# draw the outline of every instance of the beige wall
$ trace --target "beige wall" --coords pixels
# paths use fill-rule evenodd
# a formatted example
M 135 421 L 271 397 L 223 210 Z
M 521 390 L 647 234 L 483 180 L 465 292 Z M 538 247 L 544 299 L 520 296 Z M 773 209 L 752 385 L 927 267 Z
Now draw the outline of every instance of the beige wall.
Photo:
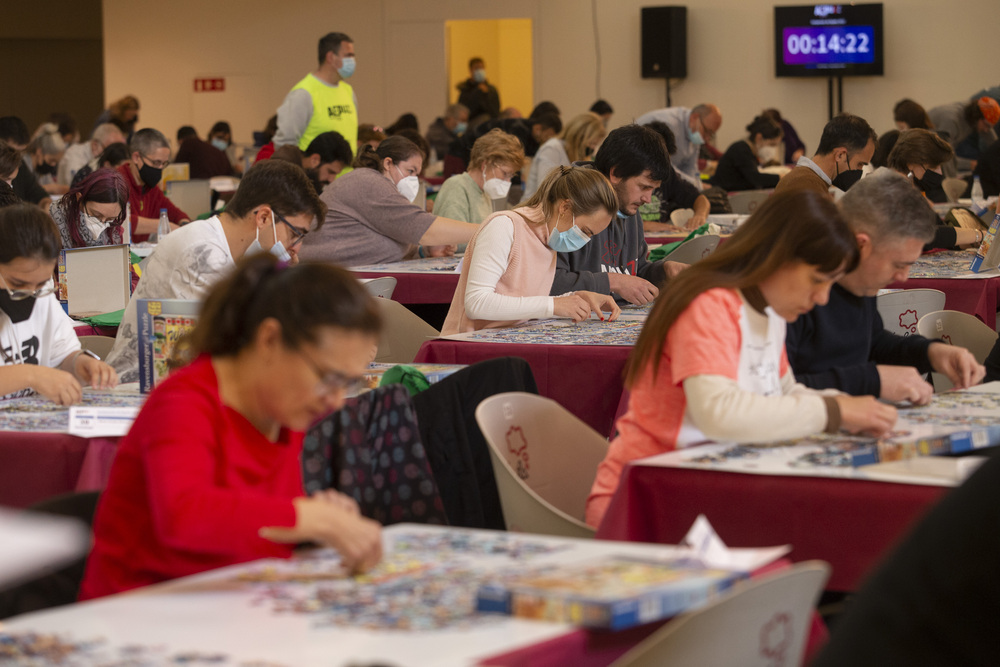
M 290 86 L 315 66 L 317 37 L 332 29 L 346 32 L 355 38 L 359 69 L 351 81 L 358 95 L 361 121 L 388 124 L 406 110 L 416 113 L 424 129 L 448 102 L 443 23 L 446 19 L 529 18 L 534 24 L 534 99 L 555 101 L 567 118 L 585 109 L 600 95 L 617 109 L 611 125 L 621 125 L 648 110 L 665 105 L 665 86 L 662 80 L 643 80 L 639 75 L 639 9 L 651 0 L 508 0 L 498 3 L 451 0 L 324 0 L 212 2 L 181 0 L 154 4 L 129 0 L 104 0 L 105 95 L 109 101 L 131 92 L 142 100 L 141 124 L 157 127 L 172 137 L 179 125 L 194 124 L 203 135 L 214 120 L 228 118 L 238 141 L 245 141 L 274 113 Z M 721 105 L 725 118 L 718 142 L 723 147 L 742 136 L 744 126 L 765 106 L 775 106 L 794 124 L 810 151 L 815 148 L 827 113 L 826 80 L 776 79 L 773 72 L 772 0 L 704 0 L 688 4 L 688 78 L 673 88 L 673 104 L 688 106 L 707 100 Z M 845 109 L 866 117 L 878 132 L 892 128 L 892 105 L 902 97 L 912 97 L 927 108 L 965 98 L 981 88 L 1000 83 L 997 68 L 986 63 L 998 44 L 995 0 L 885 0 L 885 77 L 846 79 L 844 86 Z M 224 76 L 231 85 L 227 93 L 192 93 L 194 77 Z M 601 58 L 599 71 L 595 46 L 595 13 Z

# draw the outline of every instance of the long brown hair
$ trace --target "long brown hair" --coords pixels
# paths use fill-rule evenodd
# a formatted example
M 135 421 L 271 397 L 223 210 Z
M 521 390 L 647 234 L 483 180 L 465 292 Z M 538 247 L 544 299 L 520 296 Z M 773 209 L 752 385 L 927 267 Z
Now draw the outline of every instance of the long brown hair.
M 659 367 L 669 328 L 698 295 L 713 288 L 746 289 L 754 287 L 787 263 L 798 261 L 817 267 L 822 273 L 831 273 L 841 268 L 849 272 L 857 266 L 858 250 L 854 235 L 834 204 L 826 197 L 811 191 L 797 191 L 771 195 L 720 249 L 689 267 L 672 280 L 657 300 L 641 332 L 626 369 L 626 384 L 633 387 L 649 364 L 653 364 L 654 377 Z
M 600 210 L 605 210 L 612 214 L 618 209 L 618 201 L 614 189 L 606 177 L 595 169 L 562 165 L 553 169 L 541 183 L 534 195 L 521 205 L 524 208 L 541 208 L 542 220 L 527 219 L 531 222 L 538 224 L 550 220 L 561 200 L 569 200 L 574 215 L 588 215 Z

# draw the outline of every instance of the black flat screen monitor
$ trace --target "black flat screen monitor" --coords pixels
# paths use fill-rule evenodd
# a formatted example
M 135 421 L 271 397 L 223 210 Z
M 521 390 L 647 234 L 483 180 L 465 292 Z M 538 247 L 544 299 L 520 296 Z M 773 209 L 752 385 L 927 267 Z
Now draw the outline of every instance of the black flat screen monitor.
M 883 75 L 883 4 L 785 6 L 776 6 L 774 16 L 776 77 L 878 76 Z

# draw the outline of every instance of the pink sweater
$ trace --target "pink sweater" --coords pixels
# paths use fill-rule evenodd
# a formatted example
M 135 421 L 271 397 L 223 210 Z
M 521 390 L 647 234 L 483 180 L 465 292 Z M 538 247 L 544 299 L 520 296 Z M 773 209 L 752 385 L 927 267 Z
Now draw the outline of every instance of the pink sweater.
M 499 216 L 509 217 L 513 221 L 514 237 L 507 268 L 496 285 L 497 294 L 512 296 L 548 296 L 552 285 L 556 263 L 556 254 L 546 243 L 547 228 L 541 224 L 533 224 L 527 221 L 520 212 L 526 210 L 522 208 L 513 211 L 503 211 L 495 213 L 485 220 L 468 244 L 463 263 L 461 276 L 442 330 L 442 335 L 473 331 L 485 328 L 497 328 L 514 325 L 525 320 L 513 321 L 472 320 L 466 314 L 465 299 L 470 267 L 474 259 L 476 241 L 482 230 L 494 219 Z

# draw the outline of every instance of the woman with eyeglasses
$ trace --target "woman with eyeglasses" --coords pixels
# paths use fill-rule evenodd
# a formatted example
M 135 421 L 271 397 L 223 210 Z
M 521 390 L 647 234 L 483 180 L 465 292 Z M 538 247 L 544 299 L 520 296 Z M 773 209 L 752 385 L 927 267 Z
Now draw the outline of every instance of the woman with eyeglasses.
M 71 321 L 54 295 L 53 275 L 60 249 L 59 233 L 49 216 L 36 206 L 23 204 L 0 208 L 0 398 L 10 398 L 35 392 L 60 405 L 71 405 L 82 400 L 81 384 L 104 388 L 117 385 L 117 376 L 111 367 L 90 353 L 82 350 Z
M 335 262 L 346 267 L 398 261 L 418 256 L 451 254 L 455 245 L 467 242 L 478 227 L 472 224 L 432 214 L 413 204 L 419 192 L 419 175 L 422 171 L 425 154 L 415 143 L 398 134 L 382 141 L 376 150 L 365 146 L 356 158 L 353 171 L 339 177 L 322 192 L 322 200 L 329 207 L 323 229 L 303 243 L 303 259 Z
M 381 559 L 380 524 L 360 515 L 355 501 L 332 490 L 305 497 L 300 459 L 304 431 L 322 416 L 343 406 L 347 390 L 363 376 L 380 328 L 379 308 L 347 270 L 327 264 L 290 265 L 268 253 L 247 257 L 208 295 L 187 349 L 193 362 L 172 374 L 152 392 L 119 448 L 94 520 L 94 540 L 81 590 L 81 600 L 98 597 L 212 569 L 266 557 L 290 557 L 294 543 L 315 542 L 337 549 L 347 570 L 362 573 Z
M 129 242 L 128 230 L 122 225 L 128 218 L 129 187 L 123 176 L 115 170 L 105 168 L 93 172 L 80 183 L 72 188 L 58 201 L 51 206 L 50 213 L 59 231 L 63 248 L 73 248 L 121 244 Z
M 326 209 L 303 170 L 289 163 L 275 160 L 266 160 L 257 163 L 244 175 L 235 194 L 223 212 L 210 218 L 193 222 L 169 234 L 150 256 L 123 316 L 108 362 L 116 369 L 124 383 L 138 380 L 138 334 L 136 307 L 137 299 L 169 299 L 202 300 L 215 283 L 232 271 L 235 263 L 245 255 L 268 252 L 289 263 L 296 263 L 301 242 L 316 224 L 324 219 Z

